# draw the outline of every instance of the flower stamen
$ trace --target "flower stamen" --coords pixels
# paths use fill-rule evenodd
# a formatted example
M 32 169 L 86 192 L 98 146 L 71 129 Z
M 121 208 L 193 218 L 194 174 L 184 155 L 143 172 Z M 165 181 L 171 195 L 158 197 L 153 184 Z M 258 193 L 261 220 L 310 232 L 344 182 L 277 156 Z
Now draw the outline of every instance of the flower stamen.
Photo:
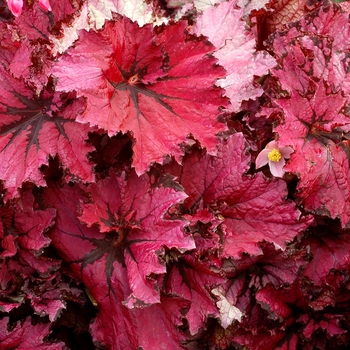
M 268 153 L 268 159 L 273 162 L 279 162 L 282 157 L 281 153 L 278 149 L 274 149 Z

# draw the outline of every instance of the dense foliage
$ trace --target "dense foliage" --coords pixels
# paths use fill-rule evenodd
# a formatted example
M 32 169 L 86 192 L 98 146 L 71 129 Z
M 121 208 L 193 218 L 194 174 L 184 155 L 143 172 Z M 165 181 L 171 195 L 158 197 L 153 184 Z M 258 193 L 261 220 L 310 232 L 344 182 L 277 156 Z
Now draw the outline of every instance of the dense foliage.
M 0 6 L 0 328 L 0 348 L 33 350 L 90 349 L 132 350 L 213 349 L 291 350 L 296 349 L 347 349 L 350 344 L 350 34 L 349 5 L 314 1 L 249 0 L 227 1 L 203 0 L 76 0 L 46 1 L 12 0 Z

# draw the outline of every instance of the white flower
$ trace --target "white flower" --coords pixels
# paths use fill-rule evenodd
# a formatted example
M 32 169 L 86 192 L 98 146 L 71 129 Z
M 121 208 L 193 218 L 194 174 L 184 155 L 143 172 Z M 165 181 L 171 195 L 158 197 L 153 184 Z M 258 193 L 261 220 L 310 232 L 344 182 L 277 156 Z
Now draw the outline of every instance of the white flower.
M 279 147 L 277 141 L 270 141 L 266 146 L 259 154 L 256 159 L 256 169 L 268 164 L 272 175 L 276 177 L 283 177 L 284 173 L 283 168 L 285 164 L 285 159 L 289 159 L 291 154 L 294 150 L 290 147 Z

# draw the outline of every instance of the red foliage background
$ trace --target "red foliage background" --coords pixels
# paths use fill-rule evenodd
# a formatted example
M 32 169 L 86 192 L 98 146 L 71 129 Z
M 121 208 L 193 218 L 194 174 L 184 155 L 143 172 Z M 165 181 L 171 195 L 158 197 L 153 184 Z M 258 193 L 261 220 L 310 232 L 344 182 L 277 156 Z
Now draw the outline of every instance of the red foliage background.
M 280 1 L 220 1 L 66 0 L 52 3 L 52 11 L 45 11 L 37 1 L 24 2 L 21 16 L 14 17 L 4 2 L 0 7 L 0 324 L 0 349 L 145 349 L 267 349 L 347 349 L 350 344 L 350 177 L 349 172 L 350 132 L 349 99 L 350 27 L 347 3 Z M 254 168 L 257 155 L 272 139 L 293 150 L 282 178 L 273 178 L 267 165 L 261 169 Z

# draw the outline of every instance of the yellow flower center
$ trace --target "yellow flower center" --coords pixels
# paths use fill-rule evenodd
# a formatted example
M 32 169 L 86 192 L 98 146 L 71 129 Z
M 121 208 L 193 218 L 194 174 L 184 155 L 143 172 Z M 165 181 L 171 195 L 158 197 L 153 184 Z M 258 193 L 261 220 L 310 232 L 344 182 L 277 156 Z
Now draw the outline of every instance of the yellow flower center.
M 274 149 L 268 153 L 268 158 L 270 161 L 277 162 L 282 158 L 282 156 L 279 150 L 278 149 Z

